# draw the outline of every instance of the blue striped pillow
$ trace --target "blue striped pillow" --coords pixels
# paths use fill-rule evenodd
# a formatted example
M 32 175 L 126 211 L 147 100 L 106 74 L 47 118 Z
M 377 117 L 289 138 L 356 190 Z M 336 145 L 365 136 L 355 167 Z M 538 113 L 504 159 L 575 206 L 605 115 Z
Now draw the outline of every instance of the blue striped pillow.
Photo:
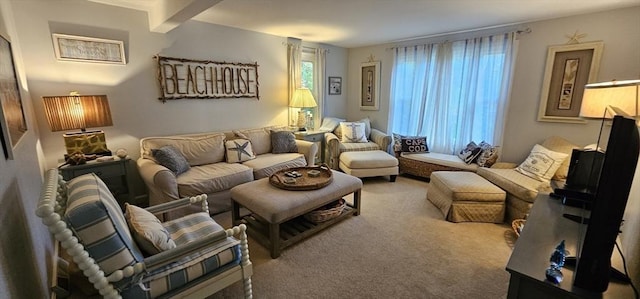
M 119 269 L 143 261 L 143 255 L 134 242 L 128 229 L 126 221 L 119 205 L 107 187 L 97 175 L 90 173 L 78 177 L 68 182 L 67 187 L 68 198 L 67 207 L 64 217 L 70 229 L 89 253 L 90 257 L 94 259 L 106 276 Z

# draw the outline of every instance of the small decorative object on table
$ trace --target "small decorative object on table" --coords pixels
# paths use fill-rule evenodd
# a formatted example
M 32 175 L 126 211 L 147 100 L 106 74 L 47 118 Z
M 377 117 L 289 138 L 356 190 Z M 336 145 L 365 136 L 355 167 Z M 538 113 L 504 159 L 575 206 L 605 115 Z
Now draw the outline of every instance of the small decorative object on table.
M 127 150 L 123 148 L 118 148 L 120 149 L 117 149 L 115 153 L 117 154 L 115 155 L 122 159 L 126 158 L 128 154 Z
M 564 266 L 566 253 L 565 246 L 565 242 L 563 239 L 555 249 L 550 258 L 550 266 L 546 269 L 545 274 L 547 280 L 555 284 L 559 284 L 563 279 L 563 275 L 561 271 L 563 266 Z
M 523 229 L 526 222 L 526 220 L 524 219 L 514 219 L 512 223 L 512 227 L 517 236 L 519 237 Z
M 338 216 L 342 213 L 346 205 L 346 201 L 343 199 L 335 201 L 315 210 L 304 215 L 305 219 L 315 223 L 325 222 Z

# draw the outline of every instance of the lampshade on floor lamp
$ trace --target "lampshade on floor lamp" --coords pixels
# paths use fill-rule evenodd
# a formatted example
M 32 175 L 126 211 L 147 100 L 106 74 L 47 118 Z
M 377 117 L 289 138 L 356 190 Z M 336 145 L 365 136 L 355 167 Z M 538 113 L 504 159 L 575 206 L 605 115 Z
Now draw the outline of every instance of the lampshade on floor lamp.
M 94 95 L 84 96 L 73 92 L 68 96 L 47 96 L 43 97 L 45 113 L 48 122 L 53 132 L 78 129 L 81 132 L 68 132 L 63 135 L 67 152 L 70 155 L 74 153 L 109 155 L 112 153 L 107 148 L 104 132 L 100 130 L 86 131 L 87 128 L 113 126 L 108 100 L 106 95 Z
M 298 113 L 297 124 L 296 124 L 299 129 L 303 129 L 306 127 L 307 123 L 306 117 L 307 113 L 304 108 L 312 108 L 318 106 L 311 92 L 308 88 L 297 88 L 294 92 L 291 102 L 290 107 L 297 108 L 301 108 Z

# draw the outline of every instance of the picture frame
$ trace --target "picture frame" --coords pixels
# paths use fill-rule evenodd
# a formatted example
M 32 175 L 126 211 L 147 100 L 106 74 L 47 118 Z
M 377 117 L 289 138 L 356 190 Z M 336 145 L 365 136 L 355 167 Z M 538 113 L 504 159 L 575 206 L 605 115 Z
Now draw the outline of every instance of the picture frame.
M 360 80 L 361 84 L 360 91 L 360 110 L 379 110 L 380 69 L 380 61 L 373 61 L 369 62 L 361 63 Z
M 578 123 L 586 123 L 586 120 L 579 116 L 581 103 L 585 85 L 596 81 L 604 44 L 600 41 L 575 44 L 550 46 L 548 50 L 538 115 L 538 121 L 549 122 Z
M 10 160 L 13 159 L 13 150 L 27 130 L 26 120 L 17 78 L 13 56 L 10 42 L 2 36 L 0 36 L 0 125 L 1 141 L 5 158 Z
M 56 58 L 61 61 L 85 62 L 114 64 L 126 64 L 126 61 L 123 41 L 105 39 L 53 33 L 52 36 Z
M 329 77 L 328 79 L 329 83 L 328 85 L 329 89 L 328 94 L 331 95 L 340 95 L 342 92 L 342 77 Z

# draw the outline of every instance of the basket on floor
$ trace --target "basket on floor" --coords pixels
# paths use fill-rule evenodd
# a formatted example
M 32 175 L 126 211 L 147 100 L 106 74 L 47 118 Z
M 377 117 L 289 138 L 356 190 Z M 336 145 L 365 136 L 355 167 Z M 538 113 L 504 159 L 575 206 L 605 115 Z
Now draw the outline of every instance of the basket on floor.
M 343 211 L 346 206 L 346 201 L 343 199 L 341 199 L 336 201 L 308 213 L 304 215 L 305 219 L 310 221 L 316 223 L 324 222 L 339 216 Z

